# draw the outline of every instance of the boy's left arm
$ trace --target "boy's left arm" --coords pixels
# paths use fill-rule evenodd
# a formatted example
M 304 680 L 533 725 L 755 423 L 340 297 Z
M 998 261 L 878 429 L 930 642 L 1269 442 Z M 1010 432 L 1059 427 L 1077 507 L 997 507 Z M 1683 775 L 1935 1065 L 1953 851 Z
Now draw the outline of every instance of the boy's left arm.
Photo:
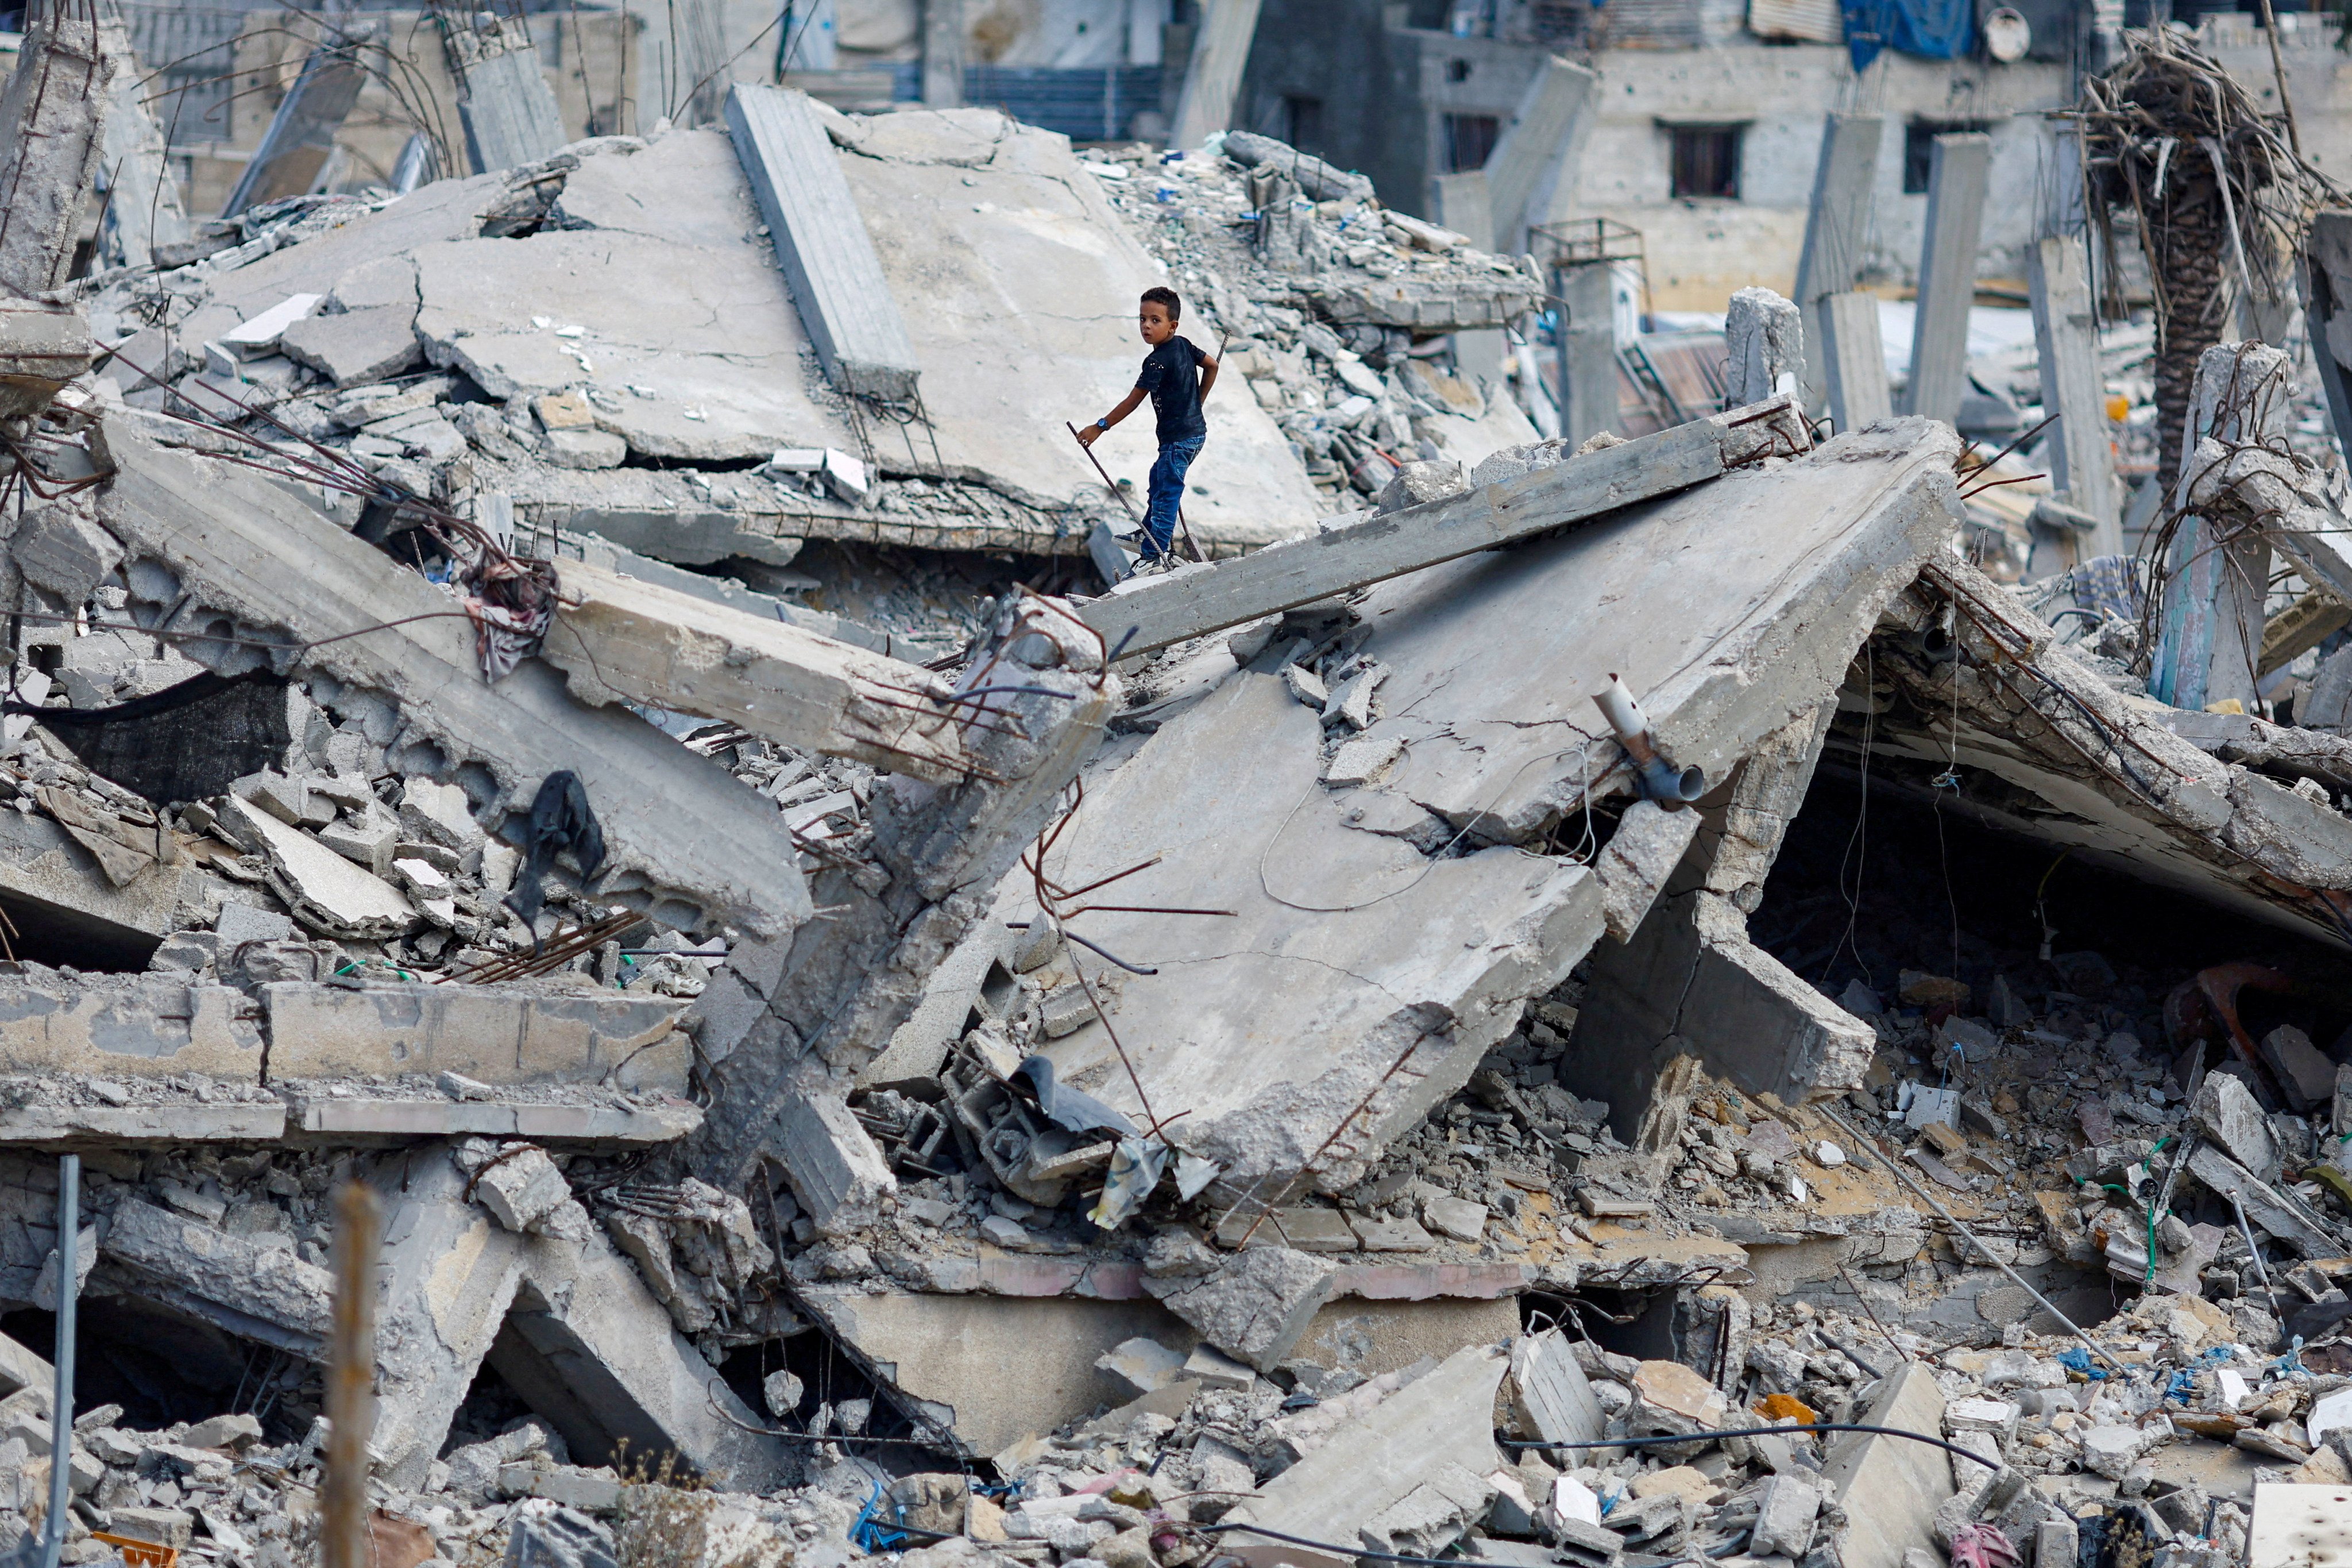
M 1217 377 L 1220 363 L 1218 358 L 1195 345 L 1195 350 L 1202 371 L 1200 395 L 1204 403 L 1213 387 Z

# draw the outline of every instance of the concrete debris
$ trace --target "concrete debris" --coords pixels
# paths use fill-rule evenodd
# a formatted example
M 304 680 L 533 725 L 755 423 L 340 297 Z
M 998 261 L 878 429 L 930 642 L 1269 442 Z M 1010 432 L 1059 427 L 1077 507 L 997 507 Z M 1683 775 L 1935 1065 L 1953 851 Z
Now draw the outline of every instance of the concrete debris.
M 778 1568 L 890 1555 L 915 1568 L 1339 1568 L 1367 1552 L 1503 1563 L 2260 1568 L 2339 1528 L 2352 1469 L 2352 573 L 2344 469 L 2302 447 L 2298 346 L 2208 350 L 2145 572 L 2111 556 L 2145 431 L 2106 435 L 2105 320 L 2074 240 L 2042 240 L 2031 258 L 2049 447 L 1985 458 L 1958 435 L 2004 398 L 1963 351 L 1993 143 L 1972 131 L 1934 135 L 1909 405 L 1894 418 L 1860 252 L 1881 121 L 1832 122 L 1796 300 L 1740 289 L 1700 392 L 1619 342 L 1613 238 L 1566 238 L 1543 184 L 1601 110 L 1595 71 L 1550 58 L 1428 218 L 1384 206 L 1370 176 L 1233 129 L 1255 5 L 1195 7 L 1181 148 L 1086 145 L 954 100 L 955 15 L 921 6 L 929 101 L 863 115 L 794 85 L 706 80 L 652 133 L 568 139 L 569 92 L 530 17 L 440 17 L 474 174 L 346 195 L 327 173 L 382 44 L 366 19 L 309 46 L 224 218 L 182 234 L 118 25 L 37 16 L 0 110 L 0 417 L 8 712 L 0 717 L 0 1307 L 28 1344 L 0 1337 L 0 1547 L 27 1538 L 63 1466 L 75 1564 L 129 1542 L 264 1568 L 311 1549 L 340 1190 L 375 1192 L 373 1531 L 393 1568 Z M 1180 565 L 1130 560 L 1142 443 L 1106 441 L 1107 489 L 1061 426 L 1132 384 L 1132 354 L 1103 329 L 1164 279 L 1221 362 Z M 97 1410 L 54 1415 L 41 1336 L 71 1310 Z M 100 142 L 109 194 L 150 210 L 90 237 L 101 270 L 68 278 Z M 58 1215 L 59 1152 L 83 1161 L 82 1213 Z M 1674 418 L 1617 418 L 1620 371 Z

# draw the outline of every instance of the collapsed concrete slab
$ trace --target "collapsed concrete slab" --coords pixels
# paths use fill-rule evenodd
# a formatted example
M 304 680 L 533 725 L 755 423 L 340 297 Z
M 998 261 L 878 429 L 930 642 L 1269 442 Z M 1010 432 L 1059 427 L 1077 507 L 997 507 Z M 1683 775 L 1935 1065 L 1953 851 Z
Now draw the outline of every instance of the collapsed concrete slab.
M 131 552 L 132 615 L 147 626 L 203 625 L 224 640 L 186 644 L 189 656 L 227 673 L 267 665 L 302 675 L 324 707 L 366 717 L 406 771 L 464 781 L 482 818 L 519 835 L 532 795 L 546 774 L 570 770 L 584 784 L 611 850 L 598 896 L 630 904 L 683 930 L 721 918 L 755 931 L 781 931 L 805 916 L 810 906 L 793 866 L 790 835 L 777 813 L 715 765 L 698 766 L 657 731 L 623 710 L 575 703 L 550 667 L 528 660 L 495 687 L 481 681 L 467 619 L 436 587 L 259 477 L 166 451 L 110 420 L 104 449 L 115 473 L 100 500 L 100 518 Z M 299 577 L 280 569 L 288 559 L 309 563 Z
M 258 1010 L 244 993 L 223 985 L 192 985 L 167 974 L 87 976 L 30 964 L 10 964 L 0 977 L 0 1072 L 175 1077 L 183 1075 L 258 1084 L 262 1068 L 263 1040 Z
M 1523 1000 L 1553 986 L 1604 929 L 1601 878 L 1575 861 L 1520 851 L 1583 805 L 1625 789 L 1626 763 L 1588 698 L 1614 671 L 1642 695 L 1661 755 L 1719 778 L 1798 718 L 1822 710 L 1885 606 L 1948 535 L 1955 438 L 1905 420 L 1505 552 L 1465 558 L 1375 588 L 1342 617 L 1307 620 L 1097 779 L 1051 857 L 1050 876 L 1070 888 L 1160 858 L 1123 884 L 1120 902 L 1234 912 L 1185 917 L 1107 911 L 1085 917 L 1084 934 L 1139 969 L 1107 1005 L 1141 1093 L 1097 1021 L 1043 1046 L 1057 1076 L 1138 1118 L 1185 1112 L 1175 1141 L 1223 1167 L 1223 1191 L 1272 1193 L 1308 1177 L 1337 1189 L 1353 1181 L 1364 1159 L 1465 1081 L 1485 1050 L 1510 1030 Z M 1371 782 L 1339 787 L 1325 782 L 1327 722 L 1389 748 Z M 1351 720 L 1339 693 L 1313 694 L 1288 653 L 1337 639 L 1364 710 Z
M 1875 725 L 1874 780 L 1925 798 L 1931 777 L 1951 770 L 1960 787 L 1941 792 L 1943 807 L 2076 853 L 2093 862 L 2342 946 L 2352 942 L 2352 822 L 2332 805 L 2329 790 L 2352 787 L 2352 748 L 2340 736 L 2281 727 L 2242 715 L 2189 713 L 2134 694 L 2006 591 L 1964 563 L 1937 562 L 1895 603 L 1873 652 L 1879 686 L 1866 700 Z M 1856 755 L 1859 735 L 1842 726 L 1830 743 L 1842 766 Z
M 476 1201 L 467 1175 L 446 1152 L 389 1160 L 375 1176 L 387 1205 L 378 1321 L 381 1413 L 373 1442 L 384 1473 L 399 1485 L 416 1486 L 444 1443 L 451 1418 L 486 1359 L 539 1411 L 554 1422 L 575 1454 L 605 1463 L 624 1438 L 636 1453 L 672 1453 L 719 1484 L 736 1489 L 766 1490 L 788 1475 L 788 1458 L 683 1336 L 635 1268 L 581 1216 L 577 1228 L 551 1225 L 544 1235 L 508 1230 Z
M 565 674 L 571 694 L 592 706 L 626 700 L 726 721 L 794 745 L 938 783 L 957 779 L 970 765 L 948 697 L 950 683 L 919 667 L 583 563 L 566 562 L 558 569 L 560 603 L 541 656 Z

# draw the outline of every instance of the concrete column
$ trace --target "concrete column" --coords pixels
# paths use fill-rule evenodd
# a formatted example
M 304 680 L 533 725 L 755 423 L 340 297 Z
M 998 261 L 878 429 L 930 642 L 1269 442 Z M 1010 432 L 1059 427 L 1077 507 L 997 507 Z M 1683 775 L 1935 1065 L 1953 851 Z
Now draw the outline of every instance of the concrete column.
M 966 57 L 966 33 L 964 0 L 921 0 L 922 20 L 921 100 L 929 107 L 942 108 L 962 106 Z
M 2055 486 L 2065 503 L 2099 520 L 2087 542 L 2092 556 L 2124 552 L 2121 505 L 2115 475 L 2097 346 L 2095 310 L 2085 252 L 2081 241 L 2069 236 L 2042 238 L 2034 247 L 2030 281 L 2044 412 L 2056 414 L 2060 419 L 2051 439 Z
M 1770 1092 L 1790 1104 L 1803 1103 L 1857 1080 L 1876 1042 L 1872 1027 L 1844 1012 L 1749 940 L 1745 926 L 1819 759 L 1832 709 L 1801 714 L 1759 745 L 1727 788 L 1699 804 L 1703 824 L 1654 907 L 1627 942 L 1597 946 L 1571 1050 L 1561 1064 L 1570 1091 L 1608 1100 L 1620 1136 L 1640 1139 L 1645 1108 L 1696 1061 L 1753 1093 Z
M 1555 270 L 1557 306 L 1561 317 L 1559 342 L 1560 381 L 1566 405 L 1561 412 L 1562 437 L 1572 448 L 1617 422 L 1619 389 L 1611 266 L 1603 262 Z
M 1827 343 L 1830 332 L 1822 317 L 1822 301 L 1829 296 L 1851 291 L 1859 280 L 1864 258 L 1884 122 L 1879 116 L 1834 114 L 1827 118 L 1817 161 L 1806 229 L 1797 271 L 1795 299 L 1802 312 L 1809 341 Z M 1806 388 L 1809 405 L 1816 408 L 1830 393 L 1828 355 L 1822 355 Z
M 2313 218 L 2299 268 L 2303 300 L 2307 315 L 2308 335 L 2326 397 L 2340 453 L 2352 455 L 2352 368 L 2346 363 L 2352 358 L 2352 210 L 2321 210 Z
M 1727 406 L 1736 407 L 1759 403 L 1779 392 L 1794 392 L 1803 384 L 1806 356 L 1801 316 L 1795 304 L 1771 290 L 1754 287 L 1739 289 L 1730 299 L 1726 326 Z
M 1211 134 L 1229 128 L 1257 23 L 1261 0 L 1204 0 L 1171 134 L 1171 146 L 1194 149 Z
M 1825 369 L 1829 404 L 1837 432 L 1841 434 L 1893 416 L 1893 404 L 1885 362 L 1877 298 L 1863 291 L 1845 291 L 1823 296 L 1819 302 L 1822 348 L 1817 358 Z
M 1555 55 L 1549 58 L 1525 89 L 1513 118 L 1487 159 L 1484 172 L 1491 192 L 1491 241 L 1482 247 L 1517 254 L 1529 247 L 1526 235 L 1532 225 L 1546 221 L 1546 215 L 1530 211 L 1531 201 L 1589 130 L 1598 89 L 1598 74 Z
M 1926 233 L 1920 266 L 1906 412 L 1953 423 L 1966 387 L 1968 316 L 1973 299 L 1976 262 L 1990 170 L 1990 139 L 1980 132 L 1938 135 L 1934 142 Z
M 331 36 L 310 52 L 296 81 L 279 105 L 221 216 L 233 216 L 254 205 L 309 191 L 334 147 L 334 137 L 355 105 L 366 75 L 357 56 L 374 40 L 359 33 L 367 25 L 355 22 L 338 36 Z
M 154 245 L 184 242 L 190 232 L 180 188 L 168 164 L 164 134 L 147 108 L 127 27 L 118 17 L 102 19 L 99 40 L 113 69 L 110 106 L 104 121 L 100 171 L 110 188 L 100 241 L 100 266 L 147 266 Z
M 68 281 L 86 194 L 95 180 L 103 141 L 113 65 L 103 50 L 95 24 L 96 7 L 79 11 L 44 8 L 23 38 L 17 67 L 0 99 L 0 188 L 10 193 L 0 207 L 0 290 L 21 298 L 61 287 Z
M 1494 245 L 1490 184 L 1486 171 L 1476 170 L 1437 175 L 1433 183 L 1435 221 L 1443 226 L 1464 235 L 1480 250 L 1493 250 Z M 1463 376 L 1488 384 L 1498 384 L 1503 373 L 1505 337 L 1500 328 L 1453 333 L 1456 369 Z
M 2198 711 L 2234 699 L 2248 714 L 2258 712 L 2255 683 L 2264 626 L 2271 550 L 2269 540 L 2251 528 L 2218 528 L 2213 520 L 2194 513 L 2184 516 L 2173 535 L 2150 694 L 2176 707 Z M 2198 444 L 2208 437 L 2244 444 L 2284 442 L 2288 408 L 2288 355 L 2264 344 L 2240 342 L 2215 345 L 2201 355 L 2192 391 L 2174 504 L 2185 502 L 2192 476 L 2219 457 L 2217 449 L 2200 456 Z

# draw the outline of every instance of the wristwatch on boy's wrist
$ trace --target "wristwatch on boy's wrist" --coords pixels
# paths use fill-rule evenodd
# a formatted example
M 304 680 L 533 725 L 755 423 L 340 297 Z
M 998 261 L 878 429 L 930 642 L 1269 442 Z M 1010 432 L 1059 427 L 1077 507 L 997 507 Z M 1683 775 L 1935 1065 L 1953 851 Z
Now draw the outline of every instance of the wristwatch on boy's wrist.
M 1099 418 L 1095 422 L 1098 430 L 1107 433 L 1109 427 L 1107 418 Z

